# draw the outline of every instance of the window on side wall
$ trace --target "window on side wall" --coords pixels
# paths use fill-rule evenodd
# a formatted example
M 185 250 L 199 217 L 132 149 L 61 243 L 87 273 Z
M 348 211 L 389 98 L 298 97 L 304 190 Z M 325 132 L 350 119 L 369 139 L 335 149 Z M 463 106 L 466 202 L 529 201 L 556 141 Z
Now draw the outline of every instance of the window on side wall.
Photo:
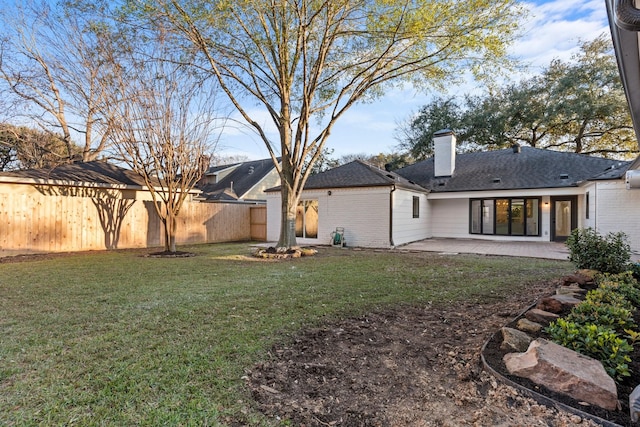
M 305 238 L 318 238 L 318 200 L 303 200 L 298 203 L 296 214 L 296 237 Z
M 419 200 L 420 200 L 419 197 L 415 196 L 413 196 L 413 218 L 419 218 L 419 205 L 420 207 Z
M 585 211 L 586 219 L 589 219 L 590 201 L 590 197 L 589 192 L 586 192 L 585 199 Z

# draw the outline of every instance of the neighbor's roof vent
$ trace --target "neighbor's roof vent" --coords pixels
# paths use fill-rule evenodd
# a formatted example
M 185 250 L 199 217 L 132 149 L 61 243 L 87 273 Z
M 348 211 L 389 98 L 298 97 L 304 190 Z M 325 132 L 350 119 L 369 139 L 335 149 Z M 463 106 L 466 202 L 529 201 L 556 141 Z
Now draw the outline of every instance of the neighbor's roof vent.
M 566 173 L 562 173 L 561 175 L 560 173 L 560 179 L 568 179 L 569 177 L 570 176 Z
M 248 174 L 250 175 L 254 173 L 254 166 L 250 166 L 248 169 Z
M 492 181 L 494 183 L 499 183 L 501 182 L 501 178 L 495 177 L 497 178 L 493 178 Z

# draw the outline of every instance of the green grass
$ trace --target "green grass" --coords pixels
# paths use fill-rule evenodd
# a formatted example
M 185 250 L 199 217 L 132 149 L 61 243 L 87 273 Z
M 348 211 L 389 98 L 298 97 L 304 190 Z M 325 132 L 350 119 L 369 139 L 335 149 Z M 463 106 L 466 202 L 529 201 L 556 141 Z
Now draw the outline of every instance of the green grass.
M 248 258 L 248 243 L 179 248 L 197 253 L 197 257 L 174 259 L 146 258 L 136 251 L 89 253 L 16 263 L 0 263 L 0 426 L 189 426 L 228 425 L 234 421 L 246 425 L 273 425 L 256 411 L 241 376 L 264 356 L 275 341 L 283 341 L 302 328 L 322 321 L 405 304 L 473 302 L 493 301 L 513 292 L 526 292 L 527 283 L 557 277 L 572 270 L 569 262 L 467 255 L 447 256 L 424 253 L 402 253 L 321 248 L 318 256 L 280 262 L 265 262 Z

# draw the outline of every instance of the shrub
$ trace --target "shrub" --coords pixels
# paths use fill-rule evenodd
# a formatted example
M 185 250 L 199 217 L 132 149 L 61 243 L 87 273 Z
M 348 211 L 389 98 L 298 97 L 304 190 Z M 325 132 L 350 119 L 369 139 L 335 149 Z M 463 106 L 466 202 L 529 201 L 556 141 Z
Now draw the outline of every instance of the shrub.
M 584 302 L 573 308 L 571 312 L 564 320 L 582 325 L 589 324 L 593 324 L 605 327 L 609 327 L 621 335 L 628 330 L 635 330 L 637 326 L 634 320 L 632 311 L 623 307 L 615 305 Z
M 622 232 L 613 233 L 609 233 L 605 236 L 601 236 L 598 232 L 591 228 L 574 229 L 566 242 L 570 252 L 569 260 L 575 264 L 578 268 L 593 269 L 606 273 L 611 273 L 615 274 L 623 272 L 630 268 L 631 251 L 626 234 Z
M 595 280 L 599 287 L 608 289 L 616 293 L 620 294 L 635 307 L 640 307 L 640 285 L 633 275 L 632 271 L 627 271 L 627 272 L 614 275 L 608 274 L 601 274 L 596 276 Z
M 546 329 L 553 341 L 563 346 L 600 361 L 608 374 L 617 381 L 621 381 L 626 377 L 630 376 L 629 365 L 633 348 L 625 339 L 609 327 L 592 324 L 579 324 L 561 318 L 550 324 Z
M 634 311 L 634 307 L 632 303 L 626 299 L 624 295 L 615 291 L 613 288 L 605 286 L 601 286 L 588 292 L 583 302 L 577 305 L 574 309 L 585 303 L 596 305 L 606 305 L 618 307 L 626 309 L 630 311 Z

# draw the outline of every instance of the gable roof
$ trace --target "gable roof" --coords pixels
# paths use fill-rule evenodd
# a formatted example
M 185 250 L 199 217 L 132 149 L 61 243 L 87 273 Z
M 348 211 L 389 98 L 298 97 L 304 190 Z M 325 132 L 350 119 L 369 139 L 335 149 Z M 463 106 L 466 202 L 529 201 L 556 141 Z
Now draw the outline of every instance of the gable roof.
M 396 173 L 382 170 L 361 160 L 354 160 L 354 161 L 320 173 L 310 176 L 304 188 L 305 190 L 310 189 L 340 188 L 357 187 L 396 186 L 422 192 L 425 192 L 425 189 Z
M 587 180 L 602 179 L 617 179 L 622 177 L 632 162 L 606 159 L 579 154 L 526 147 L 520 147 L 519 151 L 512 148 L 493 151 L 456 154 L 454 174 L 450 177 L 434 177 L 434 159 L 431 158 L 397 170 L 398 174 L 434 192 L 445 192 L 524 189 L 574 187 Z
M 59 165 L 52 168 L 45 168 L 0 172 L 0 179 L 5 178 L 15 178 L 10 181 L 29 181 L 43 183 L 43 181 L 65 185 L 91 184 L 141 187 L 146 185 L 143 178 L 134 172 L 105 161 L 92 161 L 90 162 L 82 162 Z
M 234 169 L 216 183 L 199 185 L 198 187 L 202 192 L 201 197 L 207 200 L 236 200 L 240 199 L 276 167 L 271 158 L 258 160 L 229 165 L 217 166 L 211 168 L 207 171 L 207 175 L 213 175 L 217 172 L 232 168 Z

